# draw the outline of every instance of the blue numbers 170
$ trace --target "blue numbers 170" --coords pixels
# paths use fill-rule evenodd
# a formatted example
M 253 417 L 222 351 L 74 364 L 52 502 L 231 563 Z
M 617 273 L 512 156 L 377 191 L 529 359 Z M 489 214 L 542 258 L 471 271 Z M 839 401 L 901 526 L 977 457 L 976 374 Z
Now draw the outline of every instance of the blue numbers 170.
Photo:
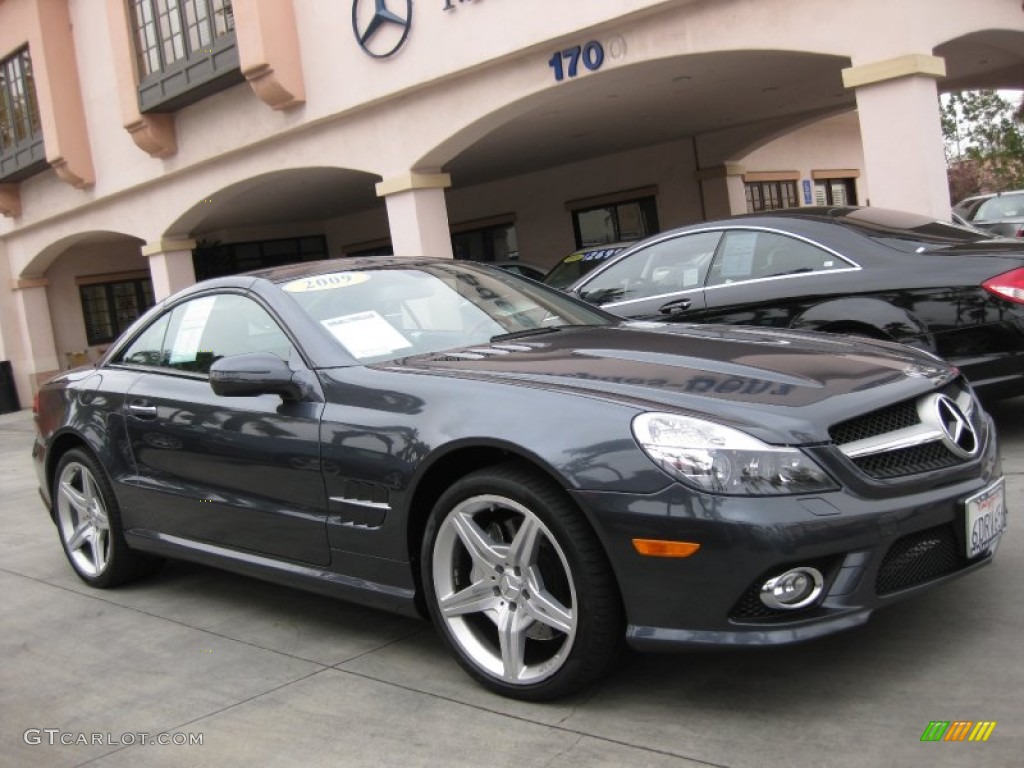
M 547 64 L 553 69 L 556 82 L 561 82 L 564 78 L 574 79 L 579 73 L 579 65 L 581 61 L 587 70 L 596 71 L 602 66 L 605 56 L 603 47 L 599 41 L 591 41 L 582 46 L 577 46 L 554 53 Z

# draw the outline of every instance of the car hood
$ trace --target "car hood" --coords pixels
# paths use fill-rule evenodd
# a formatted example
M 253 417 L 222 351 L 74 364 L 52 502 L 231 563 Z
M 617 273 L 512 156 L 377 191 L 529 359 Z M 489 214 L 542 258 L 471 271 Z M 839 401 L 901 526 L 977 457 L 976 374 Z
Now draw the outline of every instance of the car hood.
M 763 330 L 725 326 L 635 322 L 609 326 L 568 329 L 402 361 L 401 368 L 442 373 L 446 376 L 490 380 L 623 402 L 645 410 L 668 409 L 710 414 L 718 420 L 740 426 L 770 442 L 802 443 L 828 440 L 828 425 L 934 389 L 956 376 L 956 370 L 922 352 L 900 345 L 814 333 Z

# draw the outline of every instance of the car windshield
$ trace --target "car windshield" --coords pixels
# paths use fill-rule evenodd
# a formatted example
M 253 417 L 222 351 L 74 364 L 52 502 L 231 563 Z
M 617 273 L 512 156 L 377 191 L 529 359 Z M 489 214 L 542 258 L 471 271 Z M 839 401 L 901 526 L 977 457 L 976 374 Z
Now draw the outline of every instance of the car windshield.
M 907 252 L 919 252 L 968 245 L 992 239 L 992 234 L 912 213 L 878 208 L 852 209 L 835 220 L 839 223 L 890 248 Z
M 620 245 L 601 248 L 578 251 L 567 256 L 552 268 L 543 279 L 544 283 L 555 288 L 562 289 L 567 288 L 604 261 L 620 252 L 625 247 Z
M 566 327 L 610 324 L 615 319 L 546 287 L 504 271 L 454 262 L 421 264 L 310 275 L 280 285 L 354 358 L 367 364 L 556 332 Z

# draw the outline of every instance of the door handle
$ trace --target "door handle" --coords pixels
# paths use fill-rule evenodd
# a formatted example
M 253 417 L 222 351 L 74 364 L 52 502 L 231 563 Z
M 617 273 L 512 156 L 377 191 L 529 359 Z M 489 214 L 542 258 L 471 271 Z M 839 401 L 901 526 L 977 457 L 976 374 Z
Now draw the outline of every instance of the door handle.
M 130 415 L 136 418 L 148 420 L 157 418 L 157 408 L 153 405 L 148 405 L 143 402 L 136 401 L 129 404 L 128 408 Z
M 659 312 L 663 314 L 673 314 L 682 312 L 687 310 L 691 307 L 692 301 L 690 298 L 683 298 L 671 301 L 663 305 L 659 308 Z

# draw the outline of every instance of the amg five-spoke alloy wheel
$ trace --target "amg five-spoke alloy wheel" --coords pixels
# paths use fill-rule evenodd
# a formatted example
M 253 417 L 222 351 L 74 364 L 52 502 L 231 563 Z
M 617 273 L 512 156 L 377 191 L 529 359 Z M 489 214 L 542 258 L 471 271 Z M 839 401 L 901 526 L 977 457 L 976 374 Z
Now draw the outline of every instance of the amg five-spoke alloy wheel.
M 108 587 L 123 583 L 152 571 L 160 563 L 160 559 L 131 551 L 124 541 L 120 524 L 119 510 L 105 474 L 92 456 L 81 449 L 73 449 L 63 456 L 56 470 L 53 492 L 54 517 L 67 558 L 77 574 L 84 581 L 94 587 Z
M 606 669 L 620 646 L 622 632 L 620 603 L 604 554 L 583 517 L 550 481 L 513 464 L 469 474 L 441 497 L 429 522 L 424 546 L 423 573 L 431 615 L 463 667 L 486 686 L 505 695 L 534 700 L 564 695 L 589 683 Z

